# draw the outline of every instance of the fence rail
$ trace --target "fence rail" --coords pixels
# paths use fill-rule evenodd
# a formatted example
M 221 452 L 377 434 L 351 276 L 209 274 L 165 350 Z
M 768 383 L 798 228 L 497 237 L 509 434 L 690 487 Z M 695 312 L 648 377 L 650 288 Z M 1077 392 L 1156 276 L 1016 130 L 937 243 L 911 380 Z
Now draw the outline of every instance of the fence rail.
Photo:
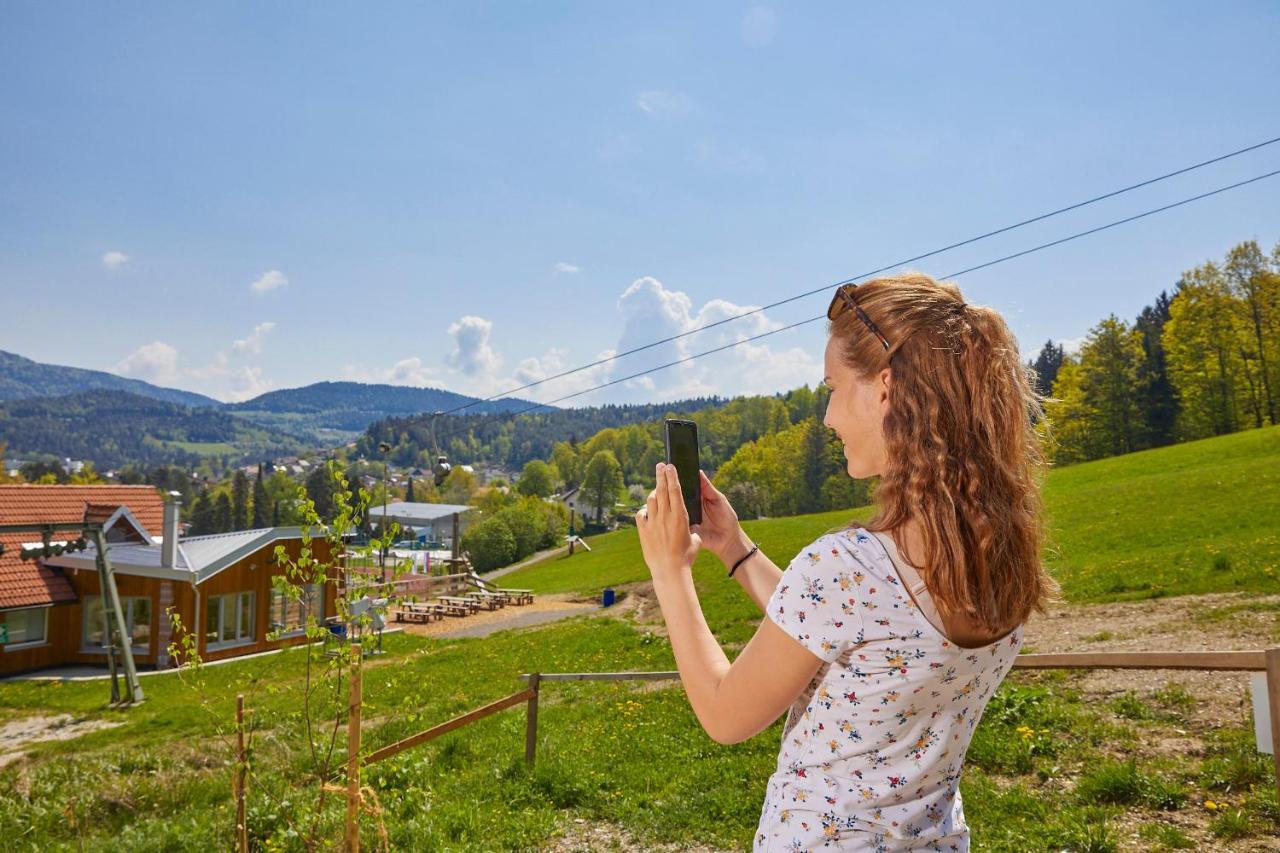
M 1019 669 L 1151 669 L 1265 672 L 1276 787 L 1280 796 L 1280 722 L 1280 647 L 1263 650 L 1167 652 L 1102 652 L 1027 654 L 1016 657 L 1012 666 Z M 536 756 L 538 705 L 542 684 L 548 682 L 593 681 L 650 681 L 679 680 L 679 671 L 629 672 L 527 673 L 517 677 L 528 685 L 525 689 L 373 752 L 364 759 L 365 764 L 377 762 L 523 702 L 527 703 L 526 736 L 526 762 L 532 766 Z

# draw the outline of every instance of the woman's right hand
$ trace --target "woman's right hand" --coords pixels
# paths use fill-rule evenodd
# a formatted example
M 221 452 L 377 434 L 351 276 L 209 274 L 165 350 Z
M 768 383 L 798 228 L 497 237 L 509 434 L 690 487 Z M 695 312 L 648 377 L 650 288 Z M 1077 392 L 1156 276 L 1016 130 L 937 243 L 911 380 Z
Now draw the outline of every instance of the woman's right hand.
M 699 471 L 702 518 L 702 523 L 691 528 L 699 534 L 703 548 L 715 554 L 722 560 L 736 559 L 739 555 L 727 553 L 740 547 L 746 537 L 742 531 L 735 511 L 723 493 L 716 489 L 704 471 Z

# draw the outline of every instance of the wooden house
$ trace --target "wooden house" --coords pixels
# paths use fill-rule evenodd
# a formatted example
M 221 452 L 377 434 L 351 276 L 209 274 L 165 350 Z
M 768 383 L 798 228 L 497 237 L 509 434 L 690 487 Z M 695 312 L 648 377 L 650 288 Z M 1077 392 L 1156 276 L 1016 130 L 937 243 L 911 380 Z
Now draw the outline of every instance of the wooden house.
M 199 654 L 207 661 L 255 653 L 306 640 L 301 628 L 310 612 L 319 620 L 335 612 L 335 586 L 332 582 L 312 591 L 311 601 L 291 601 L 273 588 L 271 578 L 284 570 L 274 559 L 277 544 L 296 559 L 302 546 L 299 528 L 270 528 L 179 539 L 177 502 L 166 503 L 151 486 L 68 486 L 0 485 L 0 524 L 84 521 L 103 522 L 110 560 L 138 668 L 164 668 L 175 665 L 167 651 L 173 635 L 169 612 L 178 613 L 182 625 L 198 637 Z M 39 542 L 39 535 L 10 534 L 0 561 L 0 630 L 0 675 L 64 664 L 105 664 L 106 619 L 94 548 L 35 560 L 20 560 L 21 544 Z M 311 547 L 317 559 L 327 560 L 324 540 L 312 540 Z M 287 633 L 270 641 L 267 635 L 278 628 Z

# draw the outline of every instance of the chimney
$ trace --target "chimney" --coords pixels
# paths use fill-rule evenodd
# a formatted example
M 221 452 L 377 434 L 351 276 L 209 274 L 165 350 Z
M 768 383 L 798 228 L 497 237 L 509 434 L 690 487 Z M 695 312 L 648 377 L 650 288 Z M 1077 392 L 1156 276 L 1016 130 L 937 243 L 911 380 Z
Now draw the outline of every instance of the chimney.
M 176 568 L 178 544 L 179 512 L 181 492 L 173 491 L 167 494 L 164 507 L 162 539 L 161 548 L 161 567 L 166 568 Z

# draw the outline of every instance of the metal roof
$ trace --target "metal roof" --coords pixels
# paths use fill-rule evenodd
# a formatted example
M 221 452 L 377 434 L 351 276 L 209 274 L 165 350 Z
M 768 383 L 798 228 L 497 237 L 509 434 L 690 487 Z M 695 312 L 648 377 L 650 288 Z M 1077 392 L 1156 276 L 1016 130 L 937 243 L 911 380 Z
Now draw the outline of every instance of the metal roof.
M 451 516 L 456 513 L 465 513 L 474 509 L 472 506 L 398 501 L 390 503 L 386 506 L 386 517 L 392 520 L 410 524 L 420 524 Z M 383 518 L 383 504 L 369 506 L 368 513 L 370 518 Z
M 297 526 L 240 531 L 181 539 L 178 544 L 176 564 L 173 568 L 161 566 L 161 548 L 160 544 L 112 543 L 107 546 L 113 570 L 126 574 L 201 583 L 252 553 L 279 540 L 301 538 L 302 532 Z M 44 562 L 52 567 L 96 570 L 96 549 L 91 546 L 82 552 L 47 558 Z

